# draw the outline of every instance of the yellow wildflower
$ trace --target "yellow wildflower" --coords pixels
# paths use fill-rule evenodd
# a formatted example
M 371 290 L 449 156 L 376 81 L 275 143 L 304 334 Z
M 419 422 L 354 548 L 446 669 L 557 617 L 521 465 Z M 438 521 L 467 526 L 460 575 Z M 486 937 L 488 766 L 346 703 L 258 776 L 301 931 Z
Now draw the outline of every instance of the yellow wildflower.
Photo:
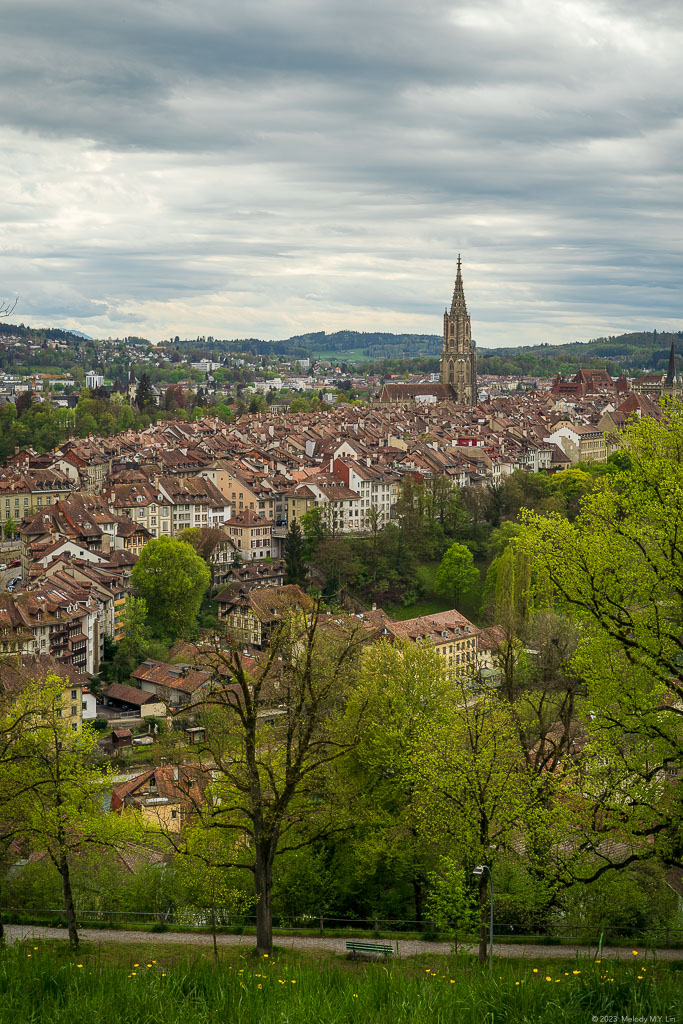
M 536 968 L 534 968 L 533 971 L 533 973 L 538 973 L 538 969 Z
M 638 955 L 638 951 L 636 950 L 632 950 L 633 955 L 636 956 Z
M 260 982 L 257 987 L 258 989 L 262 989 L 262 985 Z
M 581 973 L 580 970 L 575 970 L 571 973 L 573 973 L 573 975 L 579 975 Z
M 552 980 L 553 979 L 549 976 L 546 976 L 545 980 L 548 982 L 551 982 Z

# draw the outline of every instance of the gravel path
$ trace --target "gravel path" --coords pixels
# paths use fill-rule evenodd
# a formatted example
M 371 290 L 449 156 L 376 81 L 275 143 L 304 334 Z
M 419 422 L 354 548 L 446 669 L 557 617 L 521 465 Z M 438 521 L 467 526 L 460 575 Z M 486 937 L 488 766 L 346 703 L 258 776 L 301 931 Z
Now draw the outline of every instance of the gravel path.
M 158 944 L 212 945 L 212 936 L 207 934 L 174 932 L 156 933 L 130 930 L 84 929 L 79 929 L 79 935 L 83 940 L 99 943 L 113 942 L 124 943 L 152 942 Z M 495 956 L 508 958 L 547 959 L 572 959 L 576 956 L 595 956 L 597 946 L 560 946 L 500 944 L 494 943 L 493 950 Z M 330 937 L 276 936 L 274 940 L 277 947 L 310 951 L 323 950 L 341 954 L 346 953 L 345 939 Z M 65 929 L 28 925 L 5 925 L 6 938 L 10 942 L 26 939 L 67 939 Z M 452 951 L 450 943 L 428 942 L 417 940 L 393 940 L 392 944 L 401 958 L 424 953 L 448 954 Z M 217 941 L 220 946 L 254 946 L 254 936 L 219 935 Z M 607 959 L 633 959 L 632 948 L 603 947 L 602 956 Z M 656 955 L 658 960 L 683 960 L 683 949 L 658 949 Z M 635 947 L 641 959 L 650 955 L 646 947 Z M 476 946 L 465 946 L 467 952 L 475 952 Z

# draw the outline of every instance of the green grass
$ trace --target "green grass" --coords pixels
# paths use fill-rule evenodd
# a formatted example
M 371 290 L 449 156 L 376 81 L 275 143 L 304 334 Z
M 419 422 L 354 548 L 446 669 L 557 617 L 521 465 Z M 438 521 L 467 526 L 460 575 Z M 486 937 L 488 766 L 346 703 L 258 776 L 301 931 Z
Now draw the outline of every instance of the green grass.
M 407 606 L 401 605 L 388 605 L 385 609 L 388 615 L 397 620 L 403 620 L 448 610 L 454 607 L 452 599 L 439 596 L 434 591 L 434 581 L 441 561 L 434 561 L 420 564 L 417 569 L 417 575 L 424 588 L 425 596 L 421 599 Z M 469 619 L 478 624 L 478 611 L 483 583 L 479 583 L 468 597 L 458 603 L 457 608 Z
M 260 1024 L 424 1024 L 480 1024 L 585 1021 L 596 1015 L 650 1019 L 652 1014 L 675 1020 L 680 1002 L 680 977 L 673 966 L 637 961 L 621 963 L 582 961 L 495 962 L 491 974 L 469 957 L 421 956 L 410 960 L 381 963 L 352 962 L 330 954 L 314 957 L 276 949 L 267 959 L 237 949 L 221 950 L 219 965 L 214 965 L 211 949 L 172 948 L 152 941 L 141 946 L 117 943 L 70 953 L 66 946 L 39 942 L 14 946 L 0 955 L 0 1022 L 67 1024 L 88 1020 L 89 1024 Z

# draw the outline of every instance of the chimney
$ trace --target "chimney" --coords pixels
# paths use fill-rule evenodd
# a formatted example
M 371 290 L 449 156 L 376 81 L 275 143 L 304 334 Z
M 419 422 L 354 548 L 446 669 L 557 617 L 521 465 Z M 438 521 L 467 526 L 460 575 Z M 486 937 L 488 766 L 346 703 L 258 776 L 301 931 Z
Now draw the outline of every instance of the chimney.
M 179 780 L 179 769 L 178 765 L 174 765 L 173 768 L 173 781 L 177 783 Z

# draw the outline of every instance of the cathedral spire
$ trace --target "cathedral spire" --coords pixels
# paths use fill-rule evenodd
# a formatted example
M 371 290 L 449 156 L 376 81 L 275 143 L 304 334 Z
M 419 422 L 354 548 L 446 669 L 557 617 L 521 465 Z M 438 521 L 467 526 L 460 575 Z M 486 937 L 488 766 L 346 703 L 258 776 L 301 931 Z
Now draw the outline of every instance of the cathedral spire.
M 668 367 L 665 383 L 665 387 L 673 387 L 676 380 L 676 367 L 674 343 L 672 339 L 669 358 Z
M 461 267 L 461 258 L 458 253 L 457 272 L 450 314 L 467 314 L 467 311 L 462 278 Z

